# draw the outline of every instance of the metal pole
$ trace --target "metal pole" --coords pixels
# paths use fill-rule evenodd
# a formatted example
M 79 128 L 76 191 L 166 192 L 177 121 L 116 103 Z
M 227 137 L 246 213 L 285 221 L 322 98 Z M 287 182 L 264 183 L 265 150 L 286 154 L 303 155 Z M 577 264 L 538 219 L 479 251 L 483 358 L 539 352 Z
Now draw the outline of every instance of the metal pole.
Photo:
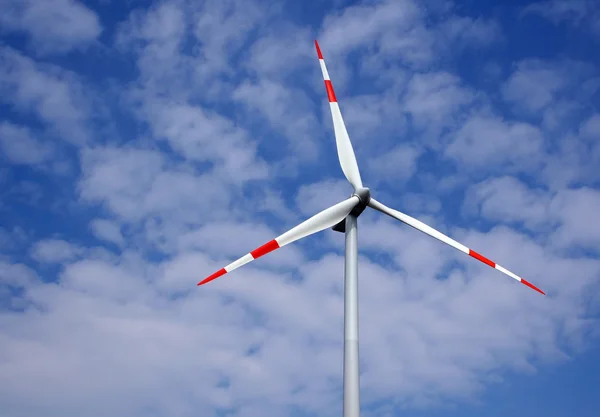
M 357 217 L 351 214 L 346 217 L 345 230 L 345 288 L 344 311 L 344 339 L 343 398 L 343 417 L 359 417 L 360 413 L 359 388 L 359 363 L 358 340 L 358 260 Z

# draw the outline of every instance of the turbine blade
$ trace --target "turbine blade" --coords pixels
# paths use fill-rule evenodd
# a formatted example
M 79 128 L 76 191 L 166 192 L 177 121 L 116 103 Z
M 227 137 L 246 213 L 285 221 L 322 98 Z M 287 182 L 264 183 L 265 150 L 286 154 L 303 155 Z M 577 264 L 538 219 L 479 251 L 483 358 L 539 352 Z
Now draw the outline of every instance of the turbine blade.
M 249 253 L 228 265 L 201 281 L 196 285 L 203 285 L 256 259 L 290 243 L 333 226 L 345 218 L 360 201 L 356 195 L 352 197 L 324 210 L 276 238 Z
M 370 198 L 369 206 L 402 222 L 459 250 L 484 263 L 493 268 L 494 268 L 544 295 L 544 292 L 532 284 L 508 270 L 476 252 L 427 225 L 416 219 L 403 213 L 388 207 L 372 198 Z
M 332 115 L 337 150 L 340 163 L 343 172 L 345 176 L 352 185 L 355 190 L 362 188 L 362 182 L 355 155 L 335 94 L 318 42 L 315 39 L 315 44 L 323 76 Z

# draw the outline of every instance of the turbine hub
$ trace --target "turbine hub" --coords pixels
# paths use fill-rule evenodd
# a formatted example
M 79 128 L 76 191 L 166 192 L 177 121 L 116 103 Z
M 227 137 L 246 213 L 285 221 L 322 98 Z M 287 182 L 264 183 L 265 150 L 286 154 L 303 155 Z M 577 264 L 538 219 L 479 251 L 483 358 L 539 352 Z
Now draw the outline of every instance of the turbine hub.
M 358 189 L 350 196 L 355 196 L 359 198 L 359 204 L 354 207 L 350 214 L 357 217 L 364 211 L 368 204 L 371 198 L 370 190 L 365 187 Z M 345 218 L 339 222 L 339 223 L 332 227 L 332 230 L 343 233 L 345 233 Z
M 352 195 L 358 197 L 360 201 L 358 205 L 352 210 L 351 214 L 357 217 L 364 211 L 367 206 L 369 202 L 371 197 L 370 190 L 365 187 L 356 190 Z
M 352 195 L 356 196 L 361 200 L 361 204 L 368 205 L 369 201 L 370 201 L 371 195 L 369 188 L 364 187 L 355 191 Z

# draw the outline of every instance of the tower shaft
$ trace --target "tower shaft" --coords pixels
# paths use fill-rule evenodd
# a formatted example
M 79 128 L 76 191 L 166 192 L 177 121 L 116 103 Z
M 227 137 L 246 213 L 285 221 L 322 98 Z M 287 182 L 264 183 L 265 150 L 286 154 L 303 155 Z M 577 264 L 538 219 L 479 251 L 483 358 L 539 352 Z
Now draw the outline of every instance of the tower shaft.
M 359 361 L 358 338 L 358 253 L 357 216 L 350 214 L 345 218 L 345 257 L 344 316 L 344 356 L 343 379 L 343 417 L 359 417 L 360 413 L 359 388 Z

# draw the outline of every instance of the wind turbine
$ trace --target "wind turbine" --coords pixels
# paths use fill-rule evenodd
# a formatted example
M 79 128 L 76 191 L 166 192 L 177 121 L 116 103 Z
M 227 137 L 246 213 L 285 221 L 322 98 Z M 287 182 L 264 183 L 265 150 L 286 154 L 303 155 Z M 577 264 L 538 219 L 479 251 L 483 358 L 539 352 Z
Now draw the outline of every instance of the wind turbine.
M 543 291 L 517 275 L 411 216 L 390 208 L 371 197 L 370 190 L 363 185 L 352 145 L 346 129 L 338 103 L 318 42 L 314 40 L 331 110 L 338 156 L 343 173 L 354 189 L 354 193 L 347 199 L 324 210 L 276 238 L 233 262 L 201 281 L 197 285 L 203 285 L 256 259 L 288 244 L 331 227 L 336 231 L 345 232 L 345 277 L 344 320 L 343 417 L 359 417 L 359 367 L 358 344 L 358 263 L 357 218 L 368 206 L 402 222 L 467 254 L 544 295 Z

